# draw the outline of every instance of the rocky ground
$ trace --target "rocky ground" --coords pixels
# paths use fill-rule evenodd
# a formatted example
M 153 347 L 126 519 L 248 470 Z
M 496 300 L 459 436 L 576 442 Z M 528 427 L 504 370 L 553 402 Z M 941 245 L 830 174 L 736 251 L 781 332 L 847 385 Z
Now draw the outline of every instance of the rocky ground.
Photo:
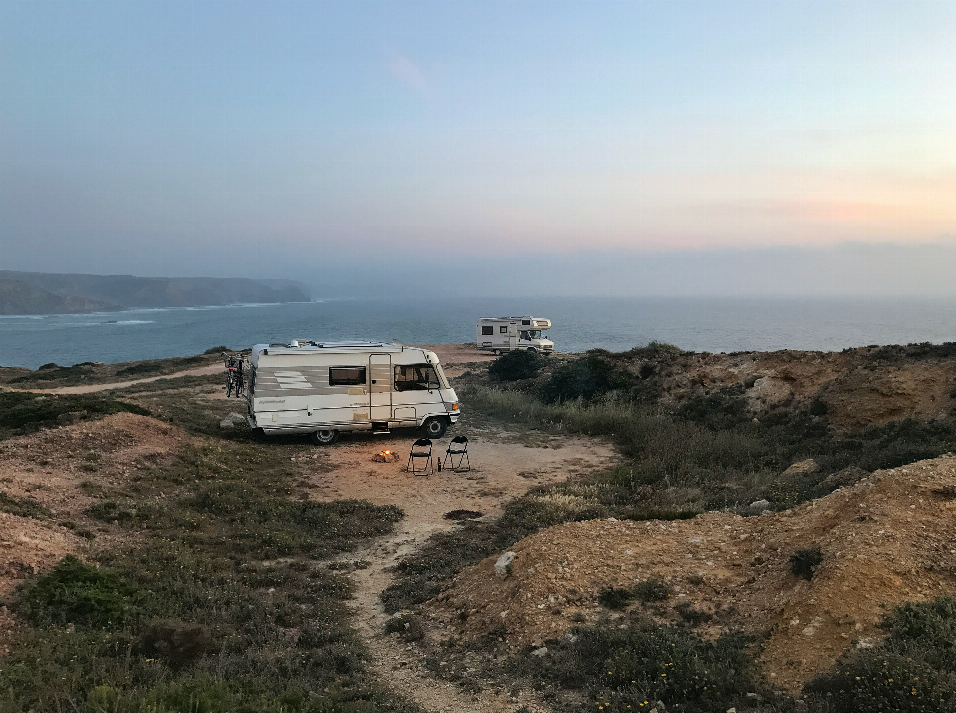
M 630 587 L 655 579 L 669 586 L 669 595 L 652 609 L 661 620 L 698 619 L 701 633 L 710 638 L 734 627 L 759 636 L 769 632 L 760 660 L 767 676 L 777 685 L 793 691 L 815 674 L 827 670 L 849 646 L 869 646 L 881 633 L 877 625 L 888 609 L 905 601 L 921 601 L 956 592 L 956 457 L 949 456 L 875 473 L 855 485 L 787 511 L 746 517 L 710 512 L 688 521 L 584 521 L 551 528 L 518 542 L 506 577 L 494 569 L 498 555 L 460 573 L 453 586 L 425 608 L 442 623 L 430 635 L 435 639 L 484 636 L 493 629 L 514 653 L 528 646 L 539 647 L 580 622 L 594 621 L 601 613 L 598 595 L 609 587 Z M 792 574 L 790 559 L 797 551 L 819 546 L 823 560 L 809 581 Z

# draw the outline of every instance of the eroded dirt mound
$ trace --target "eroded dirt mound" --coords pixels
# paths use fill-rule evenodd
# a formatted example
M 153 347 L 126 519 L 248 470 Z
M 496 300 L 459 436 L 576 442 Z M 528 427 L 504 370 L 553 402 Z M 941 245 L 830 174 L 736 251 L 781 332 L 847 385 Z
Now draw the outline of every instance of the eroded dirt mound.
M 187 437 L 180 429 L 152 418 L 128 413 L 118 413 L 99 420 L 45 431 L 0 443 L 0 490 L 15 498 L 28 498 L 39 502 L 55 516 L 79 513 L 91 503 L 90 499 L 80 486 L 85 481 L 103 487 L 114 487 L 121 484 L 140 466 L 166 458 L 176 453 Z
M 550 528 L 515 544 L 511 573 L 503 579 L 495 573 L 496 556 L 462 572 L 450 589 L 425 607 L 444 623 L 441 635 L 483 636 L 493 632 L 515 651 L 562 634 L 577 621 L 593 620 L 601 610 L 597 598 L 609 586 L 631 588 L 654 577 L 670 586 L 670 595 L 658 604 L 644 605 L 664 619 L 697 618 L 702 635 L 715 636 L 727 628 L 739 628 L 755 634 L 769 634 L 759 660 L 771 682 L 791 690 L 827 668 L 851 645 L 865 645 L 880 634 L 877 624 L 890 606 L 956 592 L 956 457 L 943 457 L 877 473 L 855 485 L 788 511 L 746 518 L 726 513 L 708 513 L 689 521 L 587 521 Z M 796 551 L 819 545 L 824 558 L 809 582 L 791 573 L 790 558 Z

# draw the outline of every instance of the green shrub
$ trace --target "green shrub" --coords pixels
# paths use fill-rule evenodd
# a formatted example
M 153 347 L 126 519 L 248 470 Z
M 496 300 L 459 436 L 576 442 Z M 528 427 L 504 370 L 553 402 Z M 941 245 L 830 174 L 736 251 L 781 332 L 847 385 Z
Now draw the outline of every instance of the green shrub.
M 46 519 L 52 516 L 50 511 L 34 499 L 26 498 L 18 498 L 11 496 L 5 492 L 0 491 L 0 511 L 5 512 L 22 517 L 27 517 L 37 519 Z
M 730 429 L 753 419 L 744 392 L 744 384 L 737 384 L 732 386 L 722 388 L 708 395 L 691 398 L 677 410 L 677 417 L 683 419 L 700 423 L 714 430 Z
M 789 560 L 791 573 L 800 578 L 810 580 L 813 576 L 817 567 L 821 564 L 823 559 L 821 550 L 819 546 L 814 546 L 807 548 L 801 549 L 793 553 Z
M 133 650 L 135 654 L 148 657 L 162 657 L 175 667 L 181 667 L 193 662 L 203 655 L 213 650 L 213 641 L 210 631 L 206 626 L 193 622 L 187 622 L 177 619 L 165 619 L 152 622 L 140 636 Z
M 634 384 L 635 377 L 628 372 L 617 359 L 604 350 L 591 350 L 586 355 L 555 370 L 548 382 L 541 388 L 541 397 L 546 403 L 565 402 L 580 399 L 587 401 L 612 391 L 626 390 Z
M 655 577 L 651 577 L 634 586 L 632 589 L 634 596 L 641 601 L 647 603 L 662 601 L 668 598 L 671 593 L 671 587 L 665 582 Z
M 545 364 L 545 359 L 536 353 L 527 350 L 519 349 L 506 353 L 494 361 L 489 367 L 489 375 L 496 381 L 514 381 L 535 378 Z
M 896 713 L 939 713 L 956 709 L 956 679 L 952 672 L 944 672 L 933 668 L 922 661 L 887 650 L 878 653 L 857 656 L 837 665 L 835 671 L 815 679 L 805 689 L 820 703 L 825 701 L 831 713 L 870 713 L 874 711 L 892 711 Z
M 598 603 L 605 608 L 617 610 L 624 609 L 630 601 L 634 598 L 634 594 L 627 588 L 622 588 L 610 587 L 601 591 L 598 596 Z
M 115 572 L 85 564 L 72 555 L 66 555 L 47 576 L 42 577 L 26 589 L 20 601 L 20 606 L 30 621 L 38 626 L 64 625 L 71 624 L 96 628 L 120 627 L 134 620 L 141 612 L 144 596 L 137 586 L 119 577 Z
M 748 639 L 735 634 L 725 635 L 713 642 L 704 641 L 683 628 L 643 621 L 621 628 L 608 626 L 606 622 L 573 631 L 573 639 L 547 640 L 548 657 L 530 657 L 525 664 L 532 676 L 545 678 L 561 688 L 581 691 L 603 709 L 617 712 L 647 710 L 644 701 L 663 701 L 667 706 L 678 705 L 682 711 L 706 713 L 723 713 L 729 708 L 747 701 L 747 693 L 762 691 L 760 680 L 747 649 Z
M 888 633 L 882 644 L 874 648 L 856 650 L 846 656 L 828 673 L 816 678 L 806 686 L 806 692 L 817 702 L 827 704 L 833 713 L 866 713 L 876 710 L 922 713 L 956 710 L 956 597 L 940 597 L 934 601 L 902 604 L 881 624 Z

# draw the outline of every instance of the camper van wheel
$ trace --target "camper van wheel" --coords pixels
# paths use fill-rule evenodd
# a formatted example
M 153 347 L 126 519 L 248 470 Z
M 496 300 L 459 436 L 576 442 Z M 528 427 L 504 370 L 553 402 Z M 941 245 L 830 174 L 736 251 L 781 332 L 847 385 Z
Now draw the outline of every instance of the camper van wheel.
M 528 350 L 530 353 L 535 354 L 537 353 L 537 349 L 533 347 L 529 347 Z
M 444 418 L 430 418 L 425 421 L 422 428 L 429 438 L 441 438 L 445 433 L 448 425 Z
M 501 350 L 499 349 L 495 349 L 493 353 L 494 353 L 495 356 L 500 356 L 501 354 Z
M 327 429 L 321 429 L 311 434 L 311 440 L 318 445 L 331 445 L 337 440 L 339 433 L 337 430 Z

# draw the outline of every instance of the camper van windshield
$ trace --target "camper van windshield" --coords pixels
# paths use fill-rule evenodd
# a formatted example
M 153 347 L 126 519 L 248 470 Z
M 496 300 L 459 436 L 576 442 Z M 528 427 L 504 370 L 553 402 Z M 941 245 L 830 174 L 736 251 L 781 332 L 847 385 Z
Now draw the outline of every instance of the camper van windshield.
M 541 330 L 525 330 L 520 333 L 520 338 L 525 340 L 538 339 L 541 337 Z
M 395 365 L 395 390 L 400 391 L 437 389 L 442 387 L 434 367 L 428 364 L 418 364 L 414 365 Z

